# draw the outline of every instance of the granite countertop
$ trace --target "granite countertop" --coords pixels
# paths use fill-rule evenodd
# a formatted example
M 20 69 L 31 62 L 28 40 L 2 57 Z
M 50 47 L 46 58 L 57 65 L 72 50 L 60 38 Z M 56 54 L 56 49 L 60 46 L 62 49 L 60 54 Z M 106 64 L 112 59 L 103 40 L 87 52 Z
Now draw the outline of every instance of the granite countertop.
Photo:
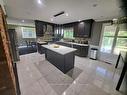
M 58 53 L 64 55 L 68 53 L 76 51 L 77 49 L 72 48 L 60 45 L 54 44 L 50 44 L 52 45 L 40 45 L 43 47 Z M 60 47 L 58 48 L 54 48 L 55 45 L 56 47 L 56 45 Z
M 48 42 L 41 41 L 37 41 L 37 43 L 42 44 L 44 44 Z
M 63 40 L 63 43 L 66 43 L 75 45 L 86 46 L 90 46 L 87 44 L 82 44 L 71 42 L 64 42 Z M 60 42 L 62 42 L 61 40 Z

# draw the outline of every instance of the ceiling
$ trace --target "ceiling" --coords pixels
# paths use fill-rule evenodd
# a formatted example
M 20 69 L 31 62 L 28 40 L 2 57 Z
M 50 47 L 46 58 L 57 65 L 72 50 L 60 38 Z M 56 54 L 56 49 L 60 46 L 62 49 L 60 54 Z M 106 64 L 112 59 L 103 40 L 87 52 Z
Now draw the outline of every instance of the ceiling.
M 5 0 L 6 8 L 6 10 L 8 17 L 13 18 L 23 19 L 36 20 L 40 20 L 55 23 L 60 24 L 72 22 L 80 20 L 90 19 L 99 20 L 107 20 L 115 18 L 120 17 L 122 14 L 118 0 L 40 0 L 40 5 L 38 1 L 39 0 Z M 64 15 L 58 16 L 60 17 L 53 18 L 53 15 L 57 14 L 58 13 L 62 11 L 66 11 L 64 12 L 68 13 L 68 16 Z M 51 21 L 51 19 L 52 17 L 53 19 L 53 21 Z

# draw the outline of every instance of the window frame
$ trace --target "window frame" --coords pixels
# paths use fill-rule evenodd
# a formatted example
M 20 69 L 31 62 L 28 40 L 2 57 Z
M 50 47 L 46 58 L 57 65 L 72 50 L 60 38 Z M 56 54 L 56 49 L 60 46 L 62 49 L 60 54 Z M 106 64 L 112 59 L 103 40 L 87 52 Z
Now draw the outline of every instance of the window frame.
M 36 37 L 36 32 L 34 27 L 21 27 L 22 34 L 22 38 L 25 39 L 35 39 Z M 27 29 L 31 29 L 30 28 L 35 30 L 30 32 L 35 32 L 35 36 L 33 38 L 33 34 L 31 37 L 24 37 L 24 32 L 25 28 Z M 28 31 L 27 30 L 27 32 L 28 32 Z

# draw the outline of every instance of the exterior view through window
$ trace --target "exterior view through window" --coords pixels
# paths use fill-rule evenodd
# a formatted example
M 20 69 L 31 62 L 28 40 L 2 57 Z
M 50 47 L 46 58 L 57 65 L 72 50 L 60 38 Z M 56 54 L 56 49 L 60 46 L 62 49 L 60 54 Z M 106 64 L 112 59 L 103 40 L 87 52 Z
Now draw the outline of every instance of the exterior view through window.
M 64 31 L 64 38 L 69 38 L 73 39 L 74 38 L 73 35 L 74 31 L 73 33 L 73 28 L 65 28 Z
M 22 38 L 36 38 L 36 35 L 35 28 L 27 27 L 21 27 L 22 29 Z
M 126 24 L 121 24 L 117 26 L 115 25 L 113 25 L 105 26 L 104 29 L 102 41 L 101 48 L 101 52 L 111 53 L 115 54 L 119 54 L 120 51 L 127 51 L 127 33 Z

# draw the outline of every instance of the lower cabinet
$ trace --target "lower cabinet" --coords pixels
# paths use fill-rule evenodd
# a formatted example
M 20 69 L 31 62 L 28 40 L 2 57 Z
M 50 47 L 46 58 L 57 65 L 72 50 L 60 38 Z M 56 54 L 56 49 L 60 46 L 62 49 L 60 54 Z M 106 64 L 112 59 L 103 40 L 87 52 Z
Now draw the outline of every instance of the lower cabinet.
M 76 48 L 77 50 L 75 53 L 75 55 L 83 57 L 87 57 L 88 56 L 88 52 L 89 46 L 83 46 L 77 45 L 73 45 L 73 48 Z
M 37 43 L 37 45 L 38 53 L 43 54 L 45 53 L 45 48 L 44 48 L 40 45 L 47 45 L 49 43 L 45 43 L 43 44 Z

